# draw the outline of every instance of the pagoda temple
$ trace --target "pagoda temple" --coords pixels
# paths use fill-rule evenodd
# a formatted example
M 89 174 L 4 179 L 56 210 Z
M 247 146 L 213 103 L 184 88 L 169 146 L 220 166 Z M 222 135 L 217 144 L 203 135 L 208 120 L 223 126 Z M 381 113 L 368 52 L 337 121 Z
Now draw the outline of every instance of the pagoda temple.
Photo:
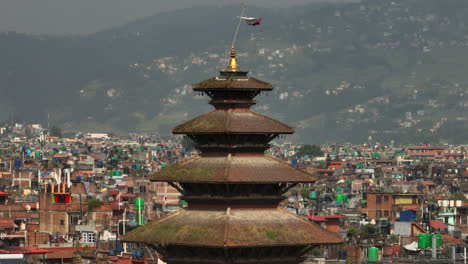
M 249 264 L 269 263 L 294 264 L 302 262 L 310 249 L 316 246 L 343 243 L 338 236 L 301 217 L 278 206 L 286 198 L 282 195 L 299 183 L 311 183 L 315 181 L 313 176 L 284 162 L 263 153 L 269 148 L 269 142 L 281 135 L 294 133 L 294 129 L 287 125 L 255 112 L 249 109 L 258 102 L 254 98 L 261 93 L 271 91 L 273 85 L 248 76 L 248 72 L 240 70 L 237 63 L 234 48 L 232 48 L 228 67 L 217 76 L 194 85 L 193 91 L 206 93 L 214 110 L 175 127 L 172 133 L 185 135 L 194 141 L 201 155 L 168 167 L 154 174 L 152 181 L 167 182 L 182 194 L 182 199 L 188 203 L 187 207 L 135 229 L 124 236 L 124 241 L 144 243 L 156 249 L 168 264 L 240 263 Z

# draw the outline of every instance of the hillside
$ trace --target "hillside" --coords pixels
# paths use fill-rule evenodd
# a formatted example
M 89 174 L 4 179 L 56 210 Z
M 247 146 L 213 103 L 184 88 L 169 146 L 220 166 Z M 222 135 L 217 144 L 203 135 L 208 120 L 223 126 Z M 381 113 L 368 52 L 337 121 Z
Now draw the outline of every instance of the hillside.
M 238 48 L 240 66 L 256 77 L 275 84 L 275 91 L 259 98 L 260 104 L 254 109 L 295 126 L 297 131 L 294 140 L 313 143 L 338 142 L 364 142 L 370 138 L 374 141 L 467 143 L 468 120 L 468 76 L 465 72 L 468 67 L 468 2 L 461 0 L 437 1 L 433 0 L 383 1 L 366 0 L 359 3 L 306 5 L 301 8 L 279 8 L 265 9 L 250 7 L 249 14 L 265 18 L 261 27 L 241 27 Z M 190 84 L 214 76 L 224 66 L 238 11 L 236 7 L 194 8 L 159 14 L 126 25 L 83 37 L 68 36 L 64 37 L 33 36 L 6 32 L 0 37 L 0 121 L 12 117 L 23 120 L 44 120 L 49 112 L 53 124 L 60 124 L 64 130 L 110 130 L 118 132 L 134 131 L 167 134 L 172 126 L 209 109 L 206 98 L 191 93 Z

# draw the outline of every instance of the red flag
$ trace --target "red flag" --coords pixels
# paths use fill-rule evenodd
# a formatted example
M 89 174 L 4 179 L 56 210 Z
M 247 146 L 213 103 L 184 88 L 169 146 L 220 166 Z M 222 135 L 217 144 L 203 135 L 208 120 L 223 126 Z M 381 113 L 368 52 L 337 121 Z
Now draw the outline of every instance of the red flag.
M 245 17 L 241 17 L 241 19 L 242 19 L 249 25 L 253 26 L 257 26 L 261 24 L 262 18 Z

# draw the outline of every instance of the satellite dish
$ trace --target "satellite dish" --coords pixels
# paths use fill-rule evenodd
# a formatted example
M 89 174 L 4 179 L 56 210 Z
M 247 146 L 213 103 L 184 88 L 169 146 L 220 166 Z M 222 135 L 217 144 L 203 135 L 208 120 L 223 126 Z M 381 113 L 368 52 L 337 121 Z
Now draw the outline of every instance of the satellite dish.
M 114 201 L 114 198 L 112 197 L 108 197 L 108 201 L 110 202 Z

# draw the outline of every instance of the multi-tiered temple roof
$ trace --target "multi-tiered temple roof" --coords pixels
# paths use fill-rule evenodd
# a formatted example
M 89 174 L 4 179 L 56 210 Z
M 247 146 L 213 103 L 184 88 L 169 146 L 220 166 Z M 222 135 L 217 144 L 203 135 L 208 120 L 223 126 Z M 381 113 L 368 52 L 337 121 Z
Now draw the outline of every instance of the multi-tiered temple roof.
M 238 68 L 234 50 L 232 48 L 230 61 L 226 70 L 220 72 L 220 76 L 203 81 L 194 86 L 194 91 L 203 92 L 211 98 L 210 104 L 216 109 L 173 128 L 173 134 L 184 134 L 195 142 L 200 155 L 171 166 L 154 174 L 151 180 L 167 182 L 179 190 L 188 204 L 187 208 L 182 209 L 161 219 L 155 220 L 127 234 L 124 239 L 128 241 L 145 243 L 157 248 L 168 264 L 201 263 L 300 263 L 308 250 L 314 245 L 334 244 L 343 242 L 336 235 L 325 230 L 303 218 L 279 207 L 280 202 L 284 200 L 284 194 L 299 183 L 311 183 L 316 180 L 313 176 L 282 161 L 263 154 L 269 147 L 269 142 L 281 134 L 291 134 L 295 131 L 289 126 L 253 111 L 249 108 L 258 102 L 253 99 L 261 93 L 273 90 L 271 84 L 250 77 Z

